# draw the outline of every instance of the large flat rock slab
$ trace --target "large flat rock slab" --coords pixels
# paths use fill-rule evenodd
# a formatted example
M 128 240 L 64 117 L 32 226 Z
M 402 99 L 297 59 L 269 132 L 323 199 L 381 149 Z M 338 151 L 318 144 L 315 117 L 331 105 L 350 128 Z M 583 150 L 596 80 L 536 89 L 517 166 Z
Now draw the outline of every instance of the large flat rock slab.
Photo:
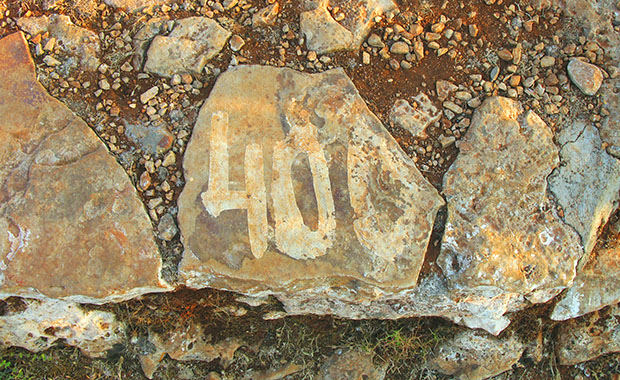
M 36 80 L 35 68 L 22 33 L 15 33 L 0 40 L 0 136 L 0 297 L 19 296 L 64 298 L 82 302 L 104 302 L 131 298 L 140 294 L 168 289 L 159 276 L 161 261 L 153 236 L 151 224 L 133 186 L 123 170 L 88 126 L 65 106 L 50 96 Z
M 551 131 L 535 113 L 523 111 L 517 102 L 501 97 L 491 97 L 474 114 L 471 126 L 461 143 L 459 155 L 444 177 L 444 192 L 448 205 L 448 215 L 438 263 L 450 284 L 454 289 L 468 289 L 473 292 L 491 288 L 506 293 L 525 297 L 535 303 L 547 301 L 572 283 L 577 263 L 583 254 L 579 235 L 557 215 L 556 206 L 547 193 L 547 177 L 559 163 L 558 148 L 553 144 Z
M 430 185 L 363 101 L 351 81 L 341 69 L 318 74 L 304 74 L 292 70 L 261 66 L 241 66 L 222 73 L 202 108 L 184 158 L 186 185 L 180 197 L 178 218 L 185 250 L 179 272 L 188 286 L 224 288 L 252 295 L 274 294 L 297 299 L 315 297 L 327 301 L 341 297 L 360 303 L 378 297 L 368 286 L 389 292 L 416 286 L 436 214 L 443 201 L 436 190 Z M 330 294 L 332 286 L 340 295 Z

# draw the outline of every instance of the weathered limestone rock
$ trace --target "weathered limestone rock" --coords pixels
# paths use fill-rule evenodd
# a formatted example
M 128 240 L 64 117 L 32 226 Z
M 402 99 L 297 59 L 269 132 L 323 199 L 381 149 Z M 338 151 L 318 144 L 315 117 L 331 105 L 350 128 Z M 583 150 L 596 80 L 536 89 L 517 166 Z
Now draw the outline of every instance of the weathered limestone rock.
M 170 3 L 170 0 L 103 0 L 108 5 L 117 8 L 121 8 L 130 11 L 137 11 L 149 7 L 158 6 Z
M 306 44 L 309 49 L 320 54 L 349 49 L 353 41 L 353 34 L 333 19 L 329 11 L 323 7 L 318 7 L 311 11 L 303 12 L 300 16 L 300 28 L 306 39 Z
M 426 136 L 425 129 L 434 122 L 438 121 L 441 116 L 440 111 L 436 108 L 428 97 L 425 94 L 421 93 L 414 98 L 415 104 L 415 108 L 407 101 L 403 99 L 397 100 L 393 106 L 390 113 L 390 120 L 392 124 L 410 132 L 415 137 L 422 137 Z
M 455 338 L 442 344 L 435 352 L 430 364 L 433 368 L 444 374 L 463 380 L 483 380 L 501 373 L 510 370 L 513 364 L 517 363 L 526 348 L 514 335 L 504 339 L 500 339 L 475 330 L 467 330 L 458 334 Z
M 449 81 L 443 80 L 439 80 L 437 81 L 436 82 L 436 89 L 437 95 L 440 101 L 444 101 L 445 100 L 453 93 L 457 91 L 458 91 L 458 86 Z
M 558 340 L 556 343 L 556 355 L 561 365 L 572 365 L 597 358 L 602 355 L 613 352 L 620 352 L 620 305 L 616 305 L 608 309 L 600 312 L 596 312 L 578 319 L 565 322 L 560 327 L 557 334 Z
M 152 41 L 147 54 L 147 60 L 145 66 L 145 71 L 168 77 L 175 74 L 188 73 L 199 74 L 204 68 L 206 62 L 218 54 L 232 33 L 223 28 L 214 20 L 204 17 L 189 17 L 184 19 L 177 20 L 171 33 L 167 36 L 156 36 Z
M 154 38 L 165 31 L 167 26 L 168 18 L 164 17 L 158 17 L 149 19 L 135 35 L 132 42 L 134 49 L 134 56 L 132 64 L 135 70 L 142 70 L 146 57 L 147 50 Z
M 356 350 L 349 350 L 345 352 L 335 352 L 321 367 L 318 373 L 314 380 L 356 380 L 360 379 L 373 380 L 383 380 L 386 374 L 387 364 L 378 366 L 373 363 L 373 354 Z
M 583 93 L 590 96 L 595 95 L 601 86 L 603 79 L 603 75 L 600 69 L 596 66 L 578 59 L 574 58 L 570 60 L 570 61 L 567 67 L 567 72 L 570 79 L 581 91 Z
M 192 360 L 209 362 L 219 358 L 225 367 L 233 360 L 235 351 L 244 344 L 236 340 L 227 340 L 215 343 L 207 342 L 211 339 L 203 334 L 201 326 L 195 323 L 189 323 L 188 325 L 182 326 L 178 326 L 176 330 L 164 335 L 152 334 L 149 339 L 154 348 L 152 352 L 148 354 L 139 356 L 140 361 L 143 371 L 150 380 L 156 371 L 159 364 L 167 353 L 172 359 L 180 361 L 187 361 Z
M 71 57 L 76 57 L 72 60 L 66 60 L 65 63 L 69 68 L 77 68 L 81 67 L 91 70 L 96 70 L 100 63 L 98 58 L 100 53 L 100 42 L 98 36 L 93 32 L 84 28 L 74 25 L 68 16 L 64 15 L 53 14 L 49 16 L 31 17 L 24 17 L 17 20 L 18 25 L 20 29 L 34 36 L 46 32 L 61 43 L 57 44 L 63 53 Z
M 374 18 L 396 8 L 396 4 L 391 0 L 365 0 L 361 1 L 343 0 L 312 0 L 311 5 L 312 9 L 302 13 L 300 17 L 300 28 L 306 38 L 307 48 L 321 54 L 342 50 L 353 50 L 359 48 L 367 36 L 374 22 Z M 336 21 L 328 10 L 328 6 L 340 8 L 343 19 L 339 22 Z
M 613 304 L 620 302 L 620 222 L 616 222 L 612 227 L 612 242 L 594 251 L 587 264 L 578 273 L 573 284 L 557 304 L 551 316 L 555 320 L 564 320 L 580 316 Z
M 551 132 L 542 120 L 531 111 L 524 114 L 517 102 L 501 97 L 488 98 L 475 112 L 470 129 L 460 144 L 460 154 L 444 177 L 444 191 L 448 204 L 448 215 L 438 263 L 453 288 L 478 292 L 489 288 L 517 296 L 524 296 L 532 303 L 545 302 L 570 285 L 575 275 L 575 268 L 583 253 L 578 234 L 557 216 L 552 202 L 548 199 L 546 178 L 559 163 L 557 149 L 552 140 Z
M 357 49 L 361 46 L 374 24 L 374 19 L 397 8 L 396 3 L 392 0 L 329 0 L 329 5 L 333 7 L 339 7 L 342 14 L 344 14 L 341 24 L 351 32 L 353 36 L 353 41 L 352 48 Z
M 10 311 L 4 315 L 0 316 L 0 347 L 5 348 L 13 346 L 19 346 L 33 352 L 43 351 L 53 346 L 56 341 L 63 339 L 66 344 L 79 348 L 85 354 L 91 357 L 105 357 L 108 350 L 112 349 L 114 345 L 122 343 L 124 339 L 124 326 L 118 322 L 113 314 L 100 311 L 84 311 L 75 303 L 59 300 L 46 300 L 42 301 L 25 299 L 19 311 Z
M 311 298 L 333 303 L 335 313 L 354 314 L 349 310 L 334 303 L 345 298 L 363 313 L 368 303 L 385 292 L 391 294 L 416 285 L 436 213 L 443 201 L 364 103 L 353 84 L 341 69 L 310 75 L 287 69 L 258 66 L 241 66 L 222 73 L 202 108 L 184 158 L 186 185 L 180 197 L 178 219 L 186 252 L 180 265 L 180 273 L 188 286 L 223 288 L 255 296 L 274 294 L 283 299 L 289 297 L 301 303 Z
M 134 188 L 123 170 L 88 126 L 65 106 L 50 96 L 36 80 L 35 69 L 25 39 L 20 32 L 0 39 L 0 122 L 0 227 L 0 297 L 13 296 L 65 298 L 81 302 L 100 303 L 130 298 L 143 293 L 167 289 L 159 276 L 161 261 L 152 234 L 152 227 Z
M 607 221 L 612 212 L 617 208 L 618 204 L 620 185 L 620 161 L 609 155 L 602 147 L 602 142 L 595 127 L 576 121 L 574 126 L 568 129 L 568 136 L 561 136 L 559 140 L 565 140 L 560 152 L 561 166 L 555 169 L 549 178 L 549 188 L 564 211 L 564 218 L 567 223 L 576 229 L 581 236 L 586 254 L 589 254 L 594 247 L 600 229 Z

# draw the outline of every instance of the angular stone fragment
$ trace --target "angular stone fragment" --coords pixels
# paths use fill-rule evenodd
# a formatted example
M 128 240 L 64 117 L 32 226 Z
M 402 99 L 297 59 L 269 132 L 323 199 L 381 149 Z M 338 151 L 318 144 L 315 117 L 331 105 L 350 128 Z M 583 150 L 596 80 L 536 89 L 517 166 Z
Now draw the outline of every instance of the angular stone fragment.
M 533 303 L 545 302 L 571 284 L 575 274 L 575 268 L 583 253 L 578 234 L 556 215 L 555 208 L 546 195 L 546 178 L 558 164 L 558 154 L 549 129 L 541 119 L 531 111 L 524 114 L 517 102 L 501 97 L 488 98 L 475 112 L 471 126 L 460 144 L 460 154 L 444 177 L 444 191 L 448 204 L 448 215 L 438 263 L 450 284 L 457 289 L 468 289 L 473 292 L 489 288 L 508 294 L 527 297 Z
M 134 57 L 132 63 L 135 70 L 142 70 L 145 61 L 147 50 L 154 38 L 158 35 L 163 33 L 166 29 L 168 18 L 160 17 L 152 18 L 145 22 L 141 29 L 134 36 L 132 44 L 134 49 Z
M 438 121 L 441 116 L 439 111 L 424 93 L 421 93 L 414 98 L 414 107 L 407 101 L 403 99 L 397 100 L 393 106 L 390 113 L 390 120 L 394 125 L 407 130 L 415 137 L 421 137 L 425 136 L 425 129 L 434 122 Z
M 137 11 L 144 8 L 149 7 L 157 6 L 170 3 L 170 0 L 103 0 L 108 5 L 117 8 L 121 8 L 130 11 Z
M 446 375 L 453 375 L 463 380 L 481 380 L 489 378 L 511 369 L 512 365 L 518 362 L 525 349 L 524 345 L 513 335 L 507 338 L 501 339 L 490 336 L 482 332 L 473 330 L 468 330 L 460 333 L 454 338 L 441 344 L 435 351 L 431 360 L 431 367 Z
M 139 356 L 140 361 L 143 371 L 150 380 L 156 371 L 159 364 L 166 354 L 174 360 L 183 361 L 204 361 L 209 362 L 219 358 L 225 367 L 233 360 L 235 351 L 244 344 L 234 339 L 213 343 L 209 342 L 210 338 L 202 332 L 202 327 L 198 324 L 192 322 L 183 326 L 179 325 L 175 330 L 162 335 L 158 334 L 152 334 L 149 338 L 152 349 L 150 353 Z
M 556 351 L 556 355 L 561 365 L 573 365 L 590 360 L 594 359 L 602 355 L 613 352 L 620 352 L 620 305 L 616 305 L 605 310 L 593 313 L 578 319 L 568 321 L 560 325 L 557 334 Z
M 0 347 L 5 348 L 15 346 L 22 347 L 33 352 L 38 352 L 46 350 L 53 346 L 61 338 L 67 345 L 77 347 L 86 355 L 92 357 L 105 357 L 108 350 L 112 349 L 115 344 L 121 344 L 124 340 L 124 325 L 117 321 L 113 313 L 98 311 L 84 311 L 75 303 L 59 300 L 32 300 L 27 299 L 19 301 L 24 304 L 19 311 L 10 311 L 0 317 Z
M 148 50 L 145 71 L 168 77 L 177 74 L 185 73 L 200 74 L 207 62 L 209 60 L 219 53 L 232 33 L 223 28 L 214 20 L 204 17 L 189 17 L 175 21 L 173 31 L 168 36 L 155 36 Z
M 22 33 L 15 33 L 0 40 L 0 128 L 0 263 L 0 297 L 17 296 L 66 298 L 78 301 L 99 303 L 130 298 L 143 293 L 166 289 L 159 276 L 161 260 L 153 238 L 152 226 L 136 193 L 126 174 L 87 125 L 60 102 L 49 96 L 36 80 L 35 69 Z
M 280 6 L 278 2 L 274 2 L 274 3 L 265 7 L 261 9 L 255 14 L 253 15 L 252 20 L 252 26 L 259 27 L 270 26 L 274 25 L 280 10 Z
M 311 11 L 303 12 L 300 16 L 300 30 L 305 36 L 308 49 L 316 52 L 322 54 L 349 49 L 353 41 L 353 36 L 351 32 L 334 20 L 328 10 L 323 7 L 319 7 Z
M 443 101 L 447 99 L 451 94 L 457 91 L 458 91 L 458 86 L 457 86 L 451 82 L 444 80 L 438 80 L 436 83 L 436 90 L 439 100 Z
M 398 8 L 396 4 L 393 0 L 329 0 L 329 5 L 333 8 L 338 7 L 345 18 L 340 23 L 351 32 L 353 36 L 352 48 L 357 49 L 360 47 L 368 35 L 372 27 L 375 23 L 375 18 L 383 15 Z
M 564 320 L 577 317 L 616 303 L 620 302 L 620 222 L 616 222 L 611 227 L 611 242 L 593 252 L 588 262 L 578 273 L 572 285 L 557 304 L 550 318 L 556 320 Z
M 586 95 L 595 95 L 602 83 L 603 79 L 603 75 L 600 69 L 596 66 L 578 59 L 574 58 L 570 60 L 567 69 L 568 75 L 572 82 Z
M 555 169 L 549 178 L 549 187 L 559 204 L 563 208 L 565 221 L 577 230 L 581 237 L 587 255 L 594 247 L 600 229 L 607 221 L 612 212 L 617 208 L 618 204 L 620 185 L 620 161 L 608 155 L 602 147 L 602 142 L 595 127 L 576 121 L 576 127 L 570 128 L 569 136 L 559 138 L 567 141 L 562 147 L 560 153 L 561 165 Z
M 310 75 L 287 69 L 258 66 L 240 66 L 222 74 L 202 108 L 184 158 L 186 185 L 180 197 L 178 218 L 185 250 L 179 271 L 188 286 L 225 288 L 252 295 L 268 294 L 306 298 L 314 297 L 325 300 L 342 297 L 356 303 L 376 298 L 374 287 L 390 292 L 415 286 L 436 214 L 443 201 L 364 103 L 351 81 L 341 69 Z M 331 288 L 342 289 L 344 294 L 330 296 Z
M 74 25 L 68 16 L 64 15 L 53 14 L 49 16 L 31 17 L 24 17 L 17 20 L 19 28 L 33 36 L 47 32 L 60 43 L 58 45 L 63 53 L 78 59 L 76 60 L 66 60 L 66 64 L 71 68 L 76 68 L 83 67 L 89 70 L 96 70 L 99 65 L 100 43 L 99 37 L 93 32 L 87 29 Z
M 310 0 L 312 9 L 300 14 L 300 28 L 306 37 L 308 48 L 320 54 L 341 50 L 351 50 L 358 49 L 366 38 L 372 26 L 376 17 L 396 8 L 396 4 L 391 0 L 365 0 L 361 1 L 353 0 Z M 339 9 L 344 18 L 339 22 L 335 21 L 328 10 L 328 6 Z

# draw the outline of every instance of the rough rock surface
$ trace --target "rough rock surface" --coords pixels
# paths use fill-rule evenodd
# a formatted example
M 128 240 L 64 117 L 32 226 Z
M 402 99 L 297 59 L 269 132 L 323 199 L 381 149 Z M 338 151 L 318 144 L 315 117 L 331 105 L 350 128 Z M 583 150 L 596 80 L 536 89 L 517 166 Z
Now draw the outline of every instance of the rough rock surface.
M 384 380 L 386 373 L 387 365 L 378 366 L 373 363 L 373 354 L 371 353 L 354 350 L 349 350 L 345 352 L 338 350 L 323 364 L 314 380 L 356 380 L 360 379 L 373 380 Z
M 120 8 L 131 11 L 136 11 L 144 8 L 149 7 L 157 6 L 170 3 L 170 0 L 104 0 L 104 3 L 108 5 L 116 8 Z
M 555 169 L 549 178 L 549 188 L 563 209 L 565 221 L 577 230 L 580 235 L 587 255 L 593 250 L 600 229 L 607 221 L 612 212 L 617 208 L 618 204 L 620 185 L 620 161 L 607 153 L 602 147 L 602 142 L 595 127 L 576 121 L 573 126 L 567 129 L 567 136 L 560 136 L 560 141 L 565 141 L 560 152 L 561 165 Z
M 308 49 L 323 54 L 350 48 L 353 42 L 353 34 L 333 19 L 329 11 L 323 7 L 317 7 L 316 9 L 302 13 L 300 16 L 300 29 L 305 36 Z
M 544 122 L 533 112 L 524 113 L 517 102 L 501 97 L 488 98 L 475 112 L 471 126 L 460 144 L 460 154 L 444 177 L 444 191 L 448 204 L 448 215 L 438 263 L 449 282 L 454 288 L 481 291 L 486 288 L 497 289 L 508 294 L 524 296 L 533 303 L 545 302 L 571 284 L 575 274 L 575 268 L 583 253 L 578 234 L 555 214 L 555 207 L 547 197 L 547 177 L 559 163 L 557 149 L 552 140 L 551 132 Z
M 343 26 L 352 32 L 353 38 L 352 48 L 359 48 L 367 36 L 375 22 L 375 18 L 384 14 L 397 8 L 396 3 L 392 0 L 330 0 L 329 4 L 332 8 L 339 7 L 344 16 L 341 22 Z
M 206 17 L 190 17 L 176 21 L 173 29 L 168 36 L 156 36 L 151 43 L 147 53 L 147 60 L 145 66 L 145 71 L 168 77 L 175 74 L 190 73 L 198 74 L 203 70 L 208 60 L 216 56 L 226 43 L 231 33 L 223 28 L 215 21 Z
M 620 302 L 620 222 L 616 222 L 612 227 L 613 240 L 609 245 L 596 249 L 588 262 L 578 273 L 573 284 L 557 304 L 551 316 L 555 320 L 564 320 L 577 317 L 616 303 Z
M 480 380 L 488 378 L 509 370 L 521 357 L 526 347 L 514 336 L 502 339 L 494 337 L 479 331 L 468 330 L 460 333 L 452 339 L 440 345 L 435 351 L 430 365 L 443 374 L 450 375 L 462 380 Z
M 190 323 L 184 326 L 179 326 L 170 333 L 162 335 L 158 334 L 151 334 L 149 340 L 150 342 L 151 352 L 139 356 L 140 362 L 143 370 L 146 376 L 151 379 L 156 371 L 159 364 L 166 354 L 175 360 L 184 361 L 192 360 L 209 362 L 219 358 L 224 367 L 231 362 L 237 349 L 242 346 L 242 343 L 236 340 L 227 340 L 215 343 L 208 342 L 211 339 L 203 334 L 201 325 L 194 323 Z
M 186 185 L 180 197 L 178 218 L 185 250 L 179 270 L 188 286 L 225 288 L 255 296 L 263 294 L 332 300 L 343 297 L 354 303 L 367 302 L 383 292 L 415 287 L 436 214 L 443 201 L 364 103 L 353 84 L 341 69 L 313 75 L 265 66 L 242 66 L 230 70 L 220 76 L 201 111 L 184 159 Z
M 18 296 L 67 298 L 80 301 L 101 302 L 131 298 L 142 293 L 166 289 L 159 276 L 161 260 L 153 238 L 152 227 L 134 188 L 125 173 L 91 129 L 60 102 L 51 97 L 36 80 L 35 70 L 25 39 L 20 32 L 0 39 L 0 122 L 0 231 L 4 231 L 0 238 L 0 297 Z
M 134 50 L 133 67 L 137 70 L 142 70 L 145 61 L 148 48 L 155 37 L 165 31 L 167 26 L 168 18 L 164 17 L 157 17 L 147 20 L 140 30 L 135 35 L 132 42 Z
M 101 51 L 99 37 L 93 32 L 87 29 L 74 25 L 68 16 L 54 14 L 49 16 L 31 17 L 24 17 L 17 20 L 19 28 L 33 36 L 47 32 L 60 43 L 58 45 L 63 53 L 72 58 L 64 61 L 64 64 L 71 68 L 83 67 L 89 70 L 96 70 L 100 63 L 98 58 Z
M 353 50 L 359 48 L 367 36 L 373 24 L 376 17 L 396 8 L 396 4 L 391 0 L 364 0 L 360 1 L 348 0 L 311 0 L 311 10 L 302 13 L 300 17 L 300 28 L 306 37 L 308 48 L 320 54 L 341 50 Z M 328 7 L 341 9 L 342 20 L 337 22 L 328 11 Z
M 415 137 L 424 137 L 426 128 L 431 124 L 439 120 L 441 114 L 431 101 L 425 94 L 422 93 L 414 98 L 414 107 L 407 101 L 403 99 L 397 100 L 393 106 L 390 113 L 390 120 L 393 124 L 410 132 Z
M 595 312 L 584 317 L 566 322 L 560 325 L 557 334 L 558 340 L 556 344 L 556 355 L 561 365 L 572 365 L 592 359 L 610 352 L 620 352 L 620 305 L 616 305 L 600 312 Z
M 570 61 L 567 67 L 568 76 L 575 85 L 586 95 L 590 96 L 595 95 L 601 86 L 603 79 L 603 75 L 600 69 L 596 66 L 578 59 L 574 58 L 570 60 Z
M 108 350 L 112 349 L 114 345 L 122 343 L 124 339 L 124 326 L 116 320 L 115 314 L 99 311 L 84 311 L 75 303 L 59 300 L 33 300 L 25 299 L 19 311 L 10 311 L 0 317 L 0 344 L 3 348 L 13 346 L 19 346 L 33 352 L 43 351 L 53 346 L 56 341 L 63 339 L 66 344 L 80 348 L 83 353 L 92 357 L 105 357 Z

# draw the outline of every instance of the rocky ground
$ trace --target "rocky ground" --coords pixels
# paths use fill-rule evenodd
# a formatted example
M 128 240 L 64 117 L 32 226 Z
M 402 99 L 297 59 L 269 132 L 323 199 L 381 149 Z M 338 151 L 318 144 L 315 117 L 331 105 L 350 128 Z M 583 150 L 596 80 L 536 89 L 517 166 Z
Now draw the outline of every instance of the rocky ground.
M 103 0 L 0 0 L 0 228 L 8 233 L 0 238 L 0 295 L 1 379 L 448 379 L 617 379 L 620 375 L 620 212 L 620 139 L 618 93 L 620 89 L 620 4 L 612 1 L 457 1 Z M 266 188 L 258 178 L 275 178 Z

